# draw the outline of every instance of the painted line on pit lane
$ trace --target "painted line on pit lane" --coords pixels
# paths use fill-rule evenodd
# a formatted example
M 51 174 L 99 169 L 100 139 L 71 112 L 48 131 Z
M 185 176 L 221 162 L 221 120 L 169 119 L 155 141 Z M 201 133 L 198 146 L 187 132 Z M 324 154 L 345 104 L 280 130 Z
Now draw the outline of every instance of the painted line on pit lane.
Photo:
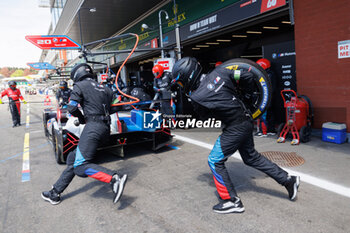
M 350 198 L 350 188 L 340 185 L 321 179 L 312 176 L 301 172 L 290 170 L 292 169 L 282 168 L 286 171 L 291 174 L 295 175 L 300 176 L 301 181 L 305 182 L 328 191 L 344 196 Z M 186 137 L 178 135 L 174 135 L 176 139 L 205 148 L 211 150 L 213 150 L 212 149 L 214 145 L 213 145 L 193 139 Z M 237 159 L 242 160 L 240 156 L 239 152 L 236 152 L 231 156 Z
M 29 128 L 30 124 L 30 117 L 31 116 L 27 115 L 26 120 L 26 128 Z
M 35 133 L 43 133 L 43 130 L 36 130 L 34 131 L 30 131 L 28 132 L 32 134 Z
M 24 152 L 19 152 L 21 153 L 18 153 L 5 159 L 1 160 L 0 159 L 0 163 L 3 163 L 9 160 L 17 157 L 23 155 Z M 34 150 L 42 148 L 48 145 L 49 145 L 50 142 L 45 142 L 47 143 L 44 143 L 40 145 L 39 145 L 36 147 L 28 150 L 30 151 L 34 151 Z
M 29 149 L 29 133 L 25 133 L 24 143 L 23 156 L 22 173 L 22 182 L 30 181 L 30 169 L 29 154 L 30 156 Z

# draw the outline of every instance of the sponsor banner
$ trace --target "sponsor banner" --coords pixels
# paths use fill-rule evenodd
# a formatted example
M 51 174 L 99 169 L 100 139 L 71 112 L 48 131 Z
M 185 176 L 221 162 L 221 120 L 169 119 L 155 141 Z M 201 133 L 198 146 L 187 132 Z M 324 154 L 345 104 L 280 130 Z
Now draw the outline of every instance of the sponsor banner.
M 276 122 L 284 122 L 285 116 L 285 112 L 283 108 L 283 101 L 280 92 L 283 90 L 297 90 L 296 81 L 296 72 L 295 55 L 296 57 L 295 49 L 295 45 L 294 41 L 286 41 L 288 42 L 279 43 L 263 46 L 263 56 L 271 62 L 271 69 L 274 74 L 273 80 L 271 80 L 273 88 L 272 101 L 271 105 L 273 109 L 274 115 Z
M 151 43 L 151 48 L 158 48 L 158 41 L 156 37 L 155 39 L 151 40 L 150 45 Z
M 98 82 L 106 82 L 108 77 L 108 74 L 104 73 L 102 74 L 100 74 L 98 78 Z
M 339 41 L 338 44 L 338 59 L 347 58 L 349 58 L 350 56 L 350 40 L 345 40 L 347 41 Z
M 46 62 L 40 62 L 36 63 L 27 63 L 27 65 L 36 70 L 52 70 L 56 69 L 56 67 Z
M 182 40 L 188 39 L 216 30 L 247 19 L 258 15 L 267 11 L 275 9 L 286 5 L 286 0 L 243 0 L 245 1 L 240 1 L 227 7 L 198 20 L 185 25 L 180 28 L 180 32 Z
M 263 13 L 280 7 L 286 5 L 286 0 L 262 0 L 261 7 L 261 8 L 260 12 Z
M 80 49 L 80 45 L 76 42 L 71 39 L 67 36 L 63 35 L 29 35 L 24 38 L 41 49 Z
M 175 63 L 175 59 L 173 58 L 161 58 L 156 60 L 154 65 L 158 65 L 157 64 L 162 66 L 164 70 L 164 71 L 168 72 L 172 72 L 172 69 Z
M 174 29 L 177 21 L 180 27 L 180 36 L 182 41 L 201 35 L 208 32 L 216 30 L 247 19 L 277 8 L 284 6 L 287 4 L 285 0 L 227 0 L 223 1 L 203 0 L 176 0 L 176 9 L 174 9 L 172 1 L 160 9 L 167 11 L 170 19 L 166 20 L 162 16 L 163 32 L 163 43 L 164 47 L 175 44 L 175 36 Z M 139 35 L 140 43 L 138 48 L 157 48 L 154 40 L 159 37 L 159 30 L 151 30 L 145 29 L 141 26 L 146 24 L 152 28 L 158 27 L 159 17 L 159 10 L 133 26 L 125 32 L 137 33 Z M 130 40 L 120 47 L 119 44 L 125 43 L 121 40 L 118 44 L 113 41 L 114 45 L 109 48 L 107 46 L 105 50 L 117 49 L 118 50 L 130 48 L 134 45 L 134 40 Z M 177 20 L 175 20 L 174 16 L 175 10 L 177 14 Z

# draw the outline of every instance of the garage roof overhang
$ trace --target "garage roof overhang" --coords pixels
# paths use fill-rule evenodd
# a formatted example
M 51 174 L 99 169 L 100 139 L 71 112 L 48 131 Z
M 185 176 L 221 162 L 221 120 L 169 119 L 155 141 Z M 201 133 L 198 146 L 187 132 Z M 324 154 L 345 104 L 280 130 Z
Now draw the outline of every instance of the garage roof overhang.
M 79 24 L 79 11 L 80 13 L 80 18 L 83 42 L 86 43 L 115 35 L 117 32 L 121 32 L 133 24 L 142 19 L 157 9 L 170 1 L 171 0 L 89 0 L 78 0 L 76 1 L 67 1 L 62 13 L 59 21 L 53 33 L 55 35 L 66 35 L 77 42 L 81 44 Z M 96 12 L 89 12 L 91 8 L 96 8 Z

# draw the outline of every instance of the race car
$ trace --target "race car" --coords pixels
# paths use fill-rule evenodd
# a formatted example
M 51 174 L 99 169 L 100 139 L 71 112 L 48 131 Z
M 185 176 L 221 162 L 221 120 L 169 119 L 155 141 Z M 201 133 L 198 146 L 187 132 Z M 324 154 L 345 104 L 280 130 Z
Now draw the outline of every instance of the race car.
M 151 146 L 151 150 L 155 151 L 165 146 L 171 142 L 173 136 L 172 136 L 169 128 L 163 127 L 161 114 L 158 111 L 146 109 L 134 109 L 129 111 L 115 113 L 111 115 L 111 122 L 110 126 L 111 130 L 109 138 L 106 138 L 106 142 L 104 146 L 98 149 L 106 151 L 110 153 L 117 152 L 119 156 L 124 156 L 123 147 L 141 143 L 146 143 Z M 55 158 L 58 164 L 65 164 L 68 154 L 76 148 L 78 144 L 80 136 L 84 128 L 84 124 L 79 124 L 78 118 L 74 117 L 64 108 L 57 108 L 56 110 L 50 109 L 44 109 L 43 114 L 43 124 L 46 137 L 52 142 Z

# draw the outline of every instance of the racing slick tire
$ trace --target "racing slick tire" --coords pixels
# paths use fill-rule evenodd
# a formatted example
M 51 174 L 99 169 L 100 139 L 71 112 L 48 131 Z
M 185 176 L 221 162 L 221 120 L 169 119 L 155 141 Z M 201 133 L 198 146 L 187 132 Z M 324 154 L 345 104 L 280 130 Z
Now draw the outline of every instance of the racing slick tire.
M 50 134 L 48 130 L 47 125 L 48 120 L 52 119 L 50 118 L 54 118 L 56 117 L 56 113 L 52 113 L 50 109 L 48 110 L 45 109 L 43 113 L 43 123 L 44 133 L 47 138 L 51 137 L 50 136 Z
M 310 126 L 304 126 L 300 129 L 299 133 L 300 139 L 301 142 L 305 143 L 310 141 L 311 134 L 312 130 Z
M 44 112 L 43 115 L 43 123 L 44 133 L 46 137 L 49 137 L 50 136 L 47 128 L 47 119 L 48 121 L 47 116 L 48 114 Z
M 277 138 L 279 138 L 282 131 L 284 127 L 285 123 L 281 123 L 281 125 L 280 123 L 277 129 Z
M 58 164 L 65 164 L 66 162 L 63 153 L 63 142 L 62 133 L 59 131 L 61 130 L 53 129 L 52 141 L 54 153 L 55 155 L 55 159 Z
M 245 107 L 251 115 L 253 119 L 257 119 L 266 111 L 269 106 L 271 101 L 272 91 L 272 87 L 270 79 L 267 73 L 262 67 L 248 59 L 232 59 L 223 63 L 221 66 L 223 66 L 227 69 L 235 71 L 247 71 L 253 74 L 254 78 L 253 85 L 245 83 L 244 79 L 237 82 L 237 91 L 238 97 L 243 103 Z

